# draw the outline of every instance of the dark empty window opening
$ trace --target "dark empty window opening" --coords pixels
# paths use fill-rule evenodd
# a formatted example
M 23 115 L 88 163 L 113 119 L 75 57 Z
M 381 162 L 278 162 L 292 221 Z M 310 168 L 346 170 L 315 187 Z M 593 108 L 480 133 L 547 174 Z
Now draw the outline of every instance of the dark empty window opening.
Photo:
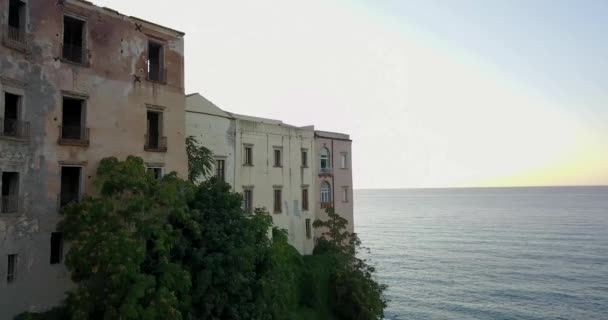
M 281 151 L 280 149 L 275 149 L 274 152 L 274 165 L 275 167 L 279 167 L 282 166 Z
M 249 189 L 245 189 L 247 190 L 244 190 L 243 199 L 243 208 L 245 213 L 251 214 L 253 211 L 253 190 Z
M 154 112 L 148 111 L 147 114 L 147 123 L 146 146 L 147 149 L 155 150 L 159 150 L 163 149 L 162 138 L 161 134 L 162 126 L 161 127 L 162 119 L 162 113 L 158 112 Z
M 309 209 L 308 193 L 308 189 L 302 189 L 302 210 L 304 211 L 308 211 Z
M 7 283 L 12 283 L 15 279 L 15 272 L 17 260 L 17 254 L 10 254 L 8 255 L 7 268 Z
M 306 231 L 306 235 L 307 239 L 311 239 L 312 237 L 311 219 L 306 219 L 305 221 Z
M 17 0 L 9 0 L 9 8 L 8 27 L 7 34 L 9 39 L 14 41 L 18 41 L 20 42 L 24 41 L 25 19 L 25 11 L 26 5 L 24 2 Z
M 15 172 L 2 172 L 2 183 L 0 203 L 0 213 L 6 214 L 7 213 L 17 213 L 19 208 L 18 204 L 19 202 L 19 173 Z
M 64 16 L 64 23 L 63 46 L 63 58 L 69 61 L 77 63 L 84 63 L 84 36 L 85 22 L 81 20 L 66 16 Z
M 161 180 L 163 175 L 163 171 L 162 168 L 158 167 L 151 167 L 147 169 L 147 172 L 153 176 L 156 180 Z
M 274 213 L 281 213 L 282 211 L 282 190 L 280 189 L 275 189 L 274 192 Z
M 148 73 L 148 80 L 160 82 L 164 82 L 164 78 L 163 45 L 153 42 L 149 42 L 148 47 L 148 59 L 147 63 Z
M 2 134 L 5 136 L 17 137 L 19 133 L 19 116 L 20 96 L 8 93 L 5 93 L 5 106 L 3 118 L 2 123 Z
M 61 138 L 71 140 L 85 140 L 85 130 L 83 125 L 84 121 L 84 109 L 83 111 L 84 100 L 71 98 L 63 98 L 62 124 L 61 133 Z
M 225 160 L 217 160 L 215 161 L 216 167 L 216 176 L 219 181 L 224 182 L 225 182 Z
M 308 167 L 308 161 L 307 150 L 302 150 L 301 153 L 301 161 L 302 165 L 301 166 L 305 168 Z
M 253 161 L 252 146 L 246 146 L 244 150 L 244 164 L 247 165 L 253 165 Z
M 72 202 L 76 202 L 80 200 L 81 196 L 81 167 L 66 167 L 61 167 L 61 183 L 60 204 L 60 208 Z
M 50 264 L 58 264 L 62 262 L 63 258 L 63 238 L 62 233 L 58 232 L 55 232 L 51 234 L 51 245 Z

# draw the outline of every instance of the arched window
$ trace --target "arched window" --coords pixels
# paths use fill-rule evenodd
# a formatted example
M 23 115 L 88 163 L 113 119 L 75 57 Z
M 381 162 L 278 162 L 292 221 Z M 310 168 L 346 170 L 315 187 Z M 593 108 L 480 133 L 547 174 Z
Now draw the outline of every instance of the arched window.
M 327 170 L 331 167 L 330 162 L 330 153 L 328 149 L 326 148 L 322 148 L 320 154 L 320 167 L 322 171 Z
M 321 185 L 321 203 L 330 203 L 331 201 L 331 186 L 328 181 L 324 181 Z

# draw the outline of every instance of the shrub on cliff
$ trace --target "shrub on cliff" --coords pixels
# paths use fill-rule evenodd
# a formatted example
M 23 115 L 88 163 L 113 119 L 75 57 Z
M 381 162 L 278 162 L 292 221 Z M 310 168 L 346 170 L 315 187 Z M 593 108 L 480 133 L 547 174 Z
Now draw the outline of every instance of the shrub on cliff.
M 364 249 L 361 245 L 361 241 L 356 234 L 346 231 L 347 221 L 330 208 L 327 211 L 329 219 L 326 221 L 316 220 L 313 225 L 316 228 L 323 228 L 324 232 L 315 249 L 315 255 L 326 256 L 325 263 L 329 270 L 328 303 L 333 312 L 339 319 L 378 320 L 383 319 L 387 301 L 383 294 L 387 286 L 379 283 L 374 278 L 375 269 L 367 263 L 367 261 L 357 257 L 357 253 Z

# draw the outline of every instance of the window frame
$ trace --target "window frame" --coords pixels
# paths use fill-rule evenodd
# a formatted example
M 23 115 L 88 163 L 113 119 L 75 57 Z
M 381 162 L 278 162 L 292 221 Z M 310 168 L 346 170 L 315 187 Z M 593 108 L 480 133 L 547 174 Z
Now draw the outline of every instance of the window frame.
M 251 214 L 253 213 L 253 199 L 254 195 L 253 194 L 253 188 L 251 187 L 245 187 L 243 190 L 243 209 L 244 213 Z
M 8 254 L 7 257 L 7 264 L 6 283 L 9 284 L 14 283 L 16 279 L 16 275 L 17 273 L 16 271 L 18 263 L 18 254 L 14 253 L 16 254 Z
M 282 213 L 282 204 L 283 200 L 282 193 L 282 188 L 276 186 L 273 190 L 273 213 L 278 214 Z
M 305 212 L 309 211 L 309 189 L 308 187 L 304 187 L 303 189 L 302 187 L 301 197 L 302 207 L 302 211 Z
M 219 181 L 226 182 L 226 159 L 224 158 L 217 158 L 216 157 L 214 167 L 215 165 L 215 176 Z M 220 172 L 220 168 L 219 164 L 222 163 L 221 168 L 221 175 L 219 174 Z
M 320 192 L 320 202 L 323 204 L 328 204 L 332 203 L 332 188 L 331 184 L 327 181 L 323 181 L 322 183 L 321 181 Z M 327 188 L 324 187 L 328 186 L 327 187 Z
M 60 264 L 63 262 L 64 252 L 64 248 L 63 233 L 59 232 L 53 232 L 52 231 L 50 240 L 51 242 L 50 263 L 51 265 Z M 54 236 L 59 236 L 57 247 L 53 246 L 54 242 L 53 243 Z
M 343 187 L 342 188 L 342 202 L 344 203 L 348 203 L 349 201 L 349 187 L 345 186 Z
M 162 84 L 166 84 L 166 44 L 161 40 L 154 38 L 148 38 L 147 44 L 146 55 L 146 80 L 150 82 Z M 151 62 L 150 55 L 150 49 L 151 45 L 156 45 L 160 48 L 159 52 L 158 79 L 152 79 L 150 76 L 151 67 L 150 69 Z
M 308 168 L 308 149 L 302 148 L 301 151 L 301 167 L 304 168 Z
M 60 58 L 61 62 L 75 65 L 85 67 L 89 67 L 88 50 L 88 18 L 74 14 L 70 12 L 63 12 L 62 17 L 61 51 Z M 65 35 L 66 28 L 65 27 L 65 19 L 66 17 L 70 19 L 77 20 L 83 23 L 82 30 L 82 58 L 82 62 L 73 61 L 68 58 L 64 57 Z
M 307 239 L 311 239 L 312 237 L 312 230 L 311 219 L 307 218 L 306 220 L 305 218 L 305 223 L 306 237 Z
M 252 144 L 243 144 L 243 165 L 246 166 L 254 166 L 254 161 L 253 157 L 254 157 L 253 153 L 253 149 L 254 145 Z
M 341 152 L 340 155 L 340 161 L 341 169 L 348 169 L 348 153 L 346 152 Z
M 273 147 L 273 166 L 276 167 L 282 167 L 283 165 L 283 151 L 282 147 Z

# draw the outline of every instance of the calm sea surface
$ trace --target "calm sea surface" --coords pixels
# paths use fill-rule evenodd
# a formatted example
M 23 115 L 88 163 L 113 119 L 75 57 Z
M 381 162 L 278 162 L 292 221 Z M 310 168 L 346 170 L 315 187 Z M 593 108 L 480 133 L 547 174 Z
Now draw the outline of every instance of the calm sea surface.
M 386 319 L 608 319 L 608 187 L 568 187 L 564 188 L 502 188 L 480 189 L 394 190 L 360 190 L 355 193 L 355 226 L 364 244 L 372 250 L 370 257 L 377 267 L 379 279 L 390 286 L 387 294 L 390 301 L 386 314 Z

